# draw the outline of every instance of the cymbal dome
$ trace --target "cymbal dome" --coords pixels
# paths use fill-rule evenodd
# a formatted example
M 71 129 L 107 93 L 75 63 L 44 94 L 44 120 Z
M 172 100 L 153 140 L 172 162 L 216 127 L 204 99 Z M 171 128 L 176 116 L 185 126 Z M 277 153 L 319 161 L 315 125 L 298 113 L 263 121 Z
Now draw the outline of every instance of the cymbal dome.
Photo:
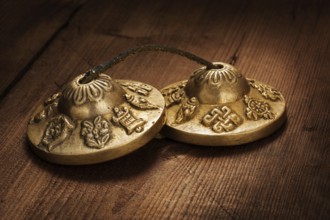
M 243 98 L 245 94 L 249 93 L 250 87 L 247 81 L 243 75 L 232 65 L 220 62 L 214 62 L 213 64 L 220 68 L 216 69 L 206 69 L 206 67 L 202 67 L 196 70 L 190 78 L 187 83 L 185 88 L 185 92 L 188 97 L 196 97 L 200 103 L 205 104 L 221 104 L 233 102 Z
M 65 86 L 61 94 L 63 94 L 59 100 L 58 110 L 62 113 L 67 115 L 74 119 L 86 119 L 95 117 L 99 115 L 109 114 L 113 114 L 112 107 L 118 106 L 124 102 L 124 98 L 125 92 L 123 88 L 109 76 L 105 74 L 101 74 L 96 78 L 88 82 L 83 81 L 84 75 L 85 74 L 81 74 Z

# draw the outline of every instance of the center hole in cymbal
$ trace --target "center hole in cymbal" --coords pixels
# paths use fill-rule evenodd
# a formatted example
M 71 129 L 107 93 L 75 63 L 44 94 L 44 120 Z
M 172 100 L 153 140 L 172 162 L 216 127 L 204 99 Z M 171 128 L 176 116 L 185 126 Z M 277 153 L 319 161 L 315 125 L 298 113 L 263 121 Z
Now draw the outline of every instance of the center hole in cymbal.
M 214 66 L 218 68 L 216 69 L 221 69 L 225 67 L 221 64 L 215 64 Z
M 78 81 L 79 84 L 87 84 L 93 81 L 96 77 L 89 71 L 85 73 L 82 78 L 81 77 Z

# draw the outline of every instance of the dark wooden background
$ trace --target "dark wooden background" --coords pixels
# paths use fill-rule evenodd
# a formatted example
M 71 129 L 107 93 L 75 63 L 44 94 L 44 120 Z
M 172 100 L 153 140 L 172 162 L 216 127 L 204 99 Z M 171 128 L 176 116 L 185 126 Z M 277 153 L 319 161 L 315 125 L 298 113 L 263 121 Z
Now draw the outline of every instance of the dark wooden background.
M 173 1 L 102 0 L 30 1 L 7 1 L 0 2 L 0 209 L 0 219 L 263 219 L 330 219 L 330 161 L 329 157 L 330 113 L 330 18 L 329 1 L 267 1 L 261 0 L 241 1 L 237 0 Z M 216 148 L 188 145 L 165 139 L 155 139 L 139 150 L 125 157 L 102 164 L 76 167 L 51 164 L 40 159 L 30 150 L 26 135 L 26 126 L 34 107 L 60 88 L 68 80 L 95 65 L 103 62 L 129 47 L 146 43 L 165 44 L 187 50 L 213 61 L 233 61 L 245 76 L 258 79 L 279 89 L 286 97 L 288 122 L 278 131 L 269 137 L 253 143 L 229 148 Z M 123 78 L 143 81 L 159 88 L 176 81 L 186 79 L 199 65 L 180 57 L 167 54 L 147 53 L 132 57 L 108 72 L 115 79 Z

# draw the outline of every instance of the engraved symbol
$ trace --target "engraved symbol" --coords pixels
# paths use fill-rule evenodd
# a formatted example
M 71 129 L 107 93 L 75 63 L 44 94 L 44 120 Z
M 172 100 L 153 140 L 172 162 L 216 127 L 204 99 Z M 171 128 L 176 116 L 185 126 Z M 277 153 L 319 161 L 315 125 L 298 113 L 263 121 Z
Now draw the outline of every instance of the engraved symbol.
M 78 76 L 74 81 L 70 83 L 64 88 L 63 92 L 63 96 L 67 99 L 68 99 L 72 100 L 75 105 L 81 105 L 85 103 L 87 101 L 95 102 L 104 97 L 104 93 L 108 91 L 111 91 L 112 87 L 112 82 L 111 84 L 112 78 L 107 75 L 103 74 L 99 74 L 98 78 L 92 80 L 92 81 L 85 84 L 84 83 L 80 83 L 80 81 L 83 77 L 83 75 Z
M 61 144 L 64 140 L 70 136 L 72 131 L 75 127 L 75 126 L 71 119 L 68 117 L 64 115 L 59 115 L 50 120 L 48 124 L 41 140 L 41 141 L 38 146 L 41 147 L 45 148 L 49 151 L 53 150 L 57 145 Z
M 104 147 L 106 143 L 110 140 L 110 126 L 108 122 L 101 116 L 97 116 L 93 121 L 89 121 L 87 120 L 82 122 L 81 136 L 84 137 L 84 142 L 88 147 L 100 149 Z
M 133 133 L 134 131 L 139 133 L 143 131 L 144 130 L 144 126 L 146 123 L 143 119 L 139 119 L 133 115 L 131 111 L 126 107 L 115 107 L 113 110 L 116 115 L 117 116 L 113 116 L 112 120 L 113 120 L 115 124 L 120 125 L 125 128 L 127 134 L 129 135 Z
M 228 132 L 233 130 L 243 123 L 243 121 L 241 117 L 227 106 L 224 106 L 220 107 L 216 107 L 212 109 L 209 113 L 204 116 L 202 120 L 202 124 L 207 127 L 211 127 L 214 132 L 219 133 L 224 132 Z
M 156 105 L 152 104 L 146 99 L 142 97 L 136 97 L 133 95 L 125 94 L 125 97 L 128 102 L 134 107 L 138 109 L 145 110 L 157 109 L 160 108 Z
M 218 69 L 213 69 L 207 70 L 204 68 L 196 70 L 191 77 L 192 78 L 198 81 L 202 82 L 206 81 L 208 85 L 215 85 L 219 86 L 224 82 L 230 83 L 234 83 L 237 82 L 238 78 L 241 78 L 242 76 L 235 68 L 230 65 L 222 65 L 222 67 Z
M 247 106 L 246 111 L 246 115 L 248 119 L 253 120 L 259 120 L 260 118 L 267 119 L 274 119 L 275 116 L 273 112 L 271 112 L 271 106 L 266 102 L 258 100 L 254 98 L 251 98 L 246 95 L 244 97 L 244 101 Z
M 197 98 L 195 97 L 193 97 L 189 99 L 187 98 L 185 98 L 180 107 L 176 115 L 175 123 L 178 124 L 183 123 L 187 121 L 192 119 L 196 114 L 199 107 L 199 102 Z
M 62 94 L 63 93 L 59 92 L 52 95 L 52 96 L 45 100 L 47 101 L 44 102 L 44 106 L 51 104 L 57 101 L 58 101 L 59 97 L 60 98 Z
M 38 123 L 50 116 L 54 111 L 57 108 L 58 104 L 58 99 L 60 98 L 61 94 L 60 92 L 54 94 L 50 97 L 44 102 L 44 108 L 34 116 L 30 119 L 29 124 Z
M 126 83 L 121 83 L 122 86 L 125 87 L 131 91 L 144 96 L 149 96 L 150 92 L 152 91 L 152 87 L 149 86 L 145 84 L 132 82 L 124 82 Z
M 185 94 L 183 90 L 186 84 L 186 81 L 177 86 L 167 88 L 162 90 L 162 95 L 164 96 L 165 100 L 165 106 L 168 108 L 176 104 L 179 104 L 184 96 Z
M 281 93 L 275 89 L 263 84 L 258 84 L 254 81 L 256 80 L 249 80 L 249 83 L 251 87 L 257 89 L 259 92 L 263 97 L 272 101 L 276 101 L 281 100 Z

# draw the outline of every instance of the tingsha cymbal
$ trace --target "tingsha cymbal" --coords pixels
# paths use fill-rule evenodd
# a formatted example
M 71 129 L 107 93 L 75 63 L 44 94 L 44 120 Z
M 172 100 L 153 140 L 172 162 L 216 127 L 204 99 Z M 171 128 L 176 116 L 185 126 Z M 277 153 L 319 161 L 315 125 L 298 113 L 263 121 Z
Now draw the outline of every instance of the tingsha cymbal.
M 238 145 L 254 141 L 269 135 L 280 127 L 285 120 L 285 101 L 281 93 L 272 87 L 256 80 L 246 79 L 234 66 L 220 62 L 214 63 L 215 69 L 208 69 L 204 67 L 197 69 L 190 78 L 189 80 L 177 82 L 168 86 L 161 90 L 166 102 L 166 123 L 162 131 L 164 135 L 178 141 L 199 145 L 210 146 L 225 146 Z
M 61 91 L 53 95 L 36 109 L 29 123 L 27 133 L 33 149 L 37 154 L 46 160 L 54 163 L 76 165 L 97 163 L 117 158 L 127 154 L 141 147 L 155 136 L 160 130 L 164 123 L 164 107 L 165 103 L 162 94 L 155 88 L 147 84 L 128 80 L 114 80 L 109 76 L 105 74 L 99 74 L 89 80 L 86 74 L 82 74 L 77 77 L 66 85 Z

